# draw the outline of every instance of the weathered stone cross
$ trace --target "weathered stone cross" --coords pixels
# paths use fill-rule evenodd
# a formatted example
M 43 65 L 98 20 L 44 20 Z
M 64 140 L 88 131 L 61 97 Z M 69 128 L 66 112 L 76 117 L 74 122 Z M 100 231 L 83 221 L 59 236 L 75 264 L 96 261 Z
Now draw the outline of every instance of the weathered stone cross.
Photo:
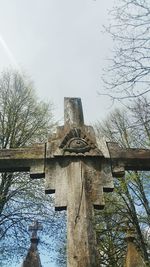
M 38 239 L 37 232 L 38 230 L 42 230 L 43 229 L 42 224 L 37 221 L 34 221 L 32 225 L 30 226 L 29 227 L 29 231 L 32 231 L 32 235 L 30 241 L 31 239 L 31 244 L 26 257 L 23 262 L 22 267 L 42 267 L 39 254 L 38 252 L 38 248 L 37 248 L 39 241 L 39 237 Z
M 46 193 L 55 193 L 55 206 L 56 210 L 62 210 L 67 208 L 67 267 L 98 267 L 99 263 L 96 250 L 96 240 L 93 219 L 93 207 L 96 209 L 102 209 L 104 206 L 103 192 L 109 192 L 113 190 L 113 176 L 119 177 L 124 175 L 125 170 L 150 170 L 150 150 L 142 149 L 124 149 L 120 147 L 115 143 L 97 142 L 93 128 L 84 124 L 81 100 L 78 98 L 65 98 L 64 126 L 58 127 L 56 133 L 50 137 L 47 143 L 26 148 L 0 150 L 0 171 L 30 171 L 30 176 L 33 178 L 45 177 L 45 189 Z
M 36 239 L 37 240 L 37 244 L 38 242 L 37 231 L 42 230 L 43 230 L 43 227 L 41 223 L 40 223 L 36 220 L 35 220 L 32 225 L 29 226 L 29 231 L 33 232 L 32 233 L 32 235 L 31 239 Z

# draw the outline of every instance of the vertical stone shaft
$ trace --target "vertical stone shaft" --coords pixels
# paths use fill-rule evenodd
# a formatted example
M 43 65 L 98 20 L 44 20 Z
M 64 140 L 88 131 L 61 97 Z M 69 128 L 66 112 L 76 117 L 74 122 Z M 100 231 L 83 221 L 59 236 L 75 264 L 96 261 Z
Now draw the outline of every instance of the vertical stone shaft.
M 82 107 L 82 103 L 80 98 L 64 98 L 64 124 L 65 126 L 74 127 L 82 127 L 84 124 L 83 112 Z
M 82 161 L 75 159 L 68 167 L 68 194 L 67 217 L 67 267 L 98 267 L 96 248 L 96 237 L 94 229 L 93 216 L 93 206 L 90 200 L 90 196 L 88 190 L 89 185 L 87 183 L 87 178 L 84 170 L 84 166 Z

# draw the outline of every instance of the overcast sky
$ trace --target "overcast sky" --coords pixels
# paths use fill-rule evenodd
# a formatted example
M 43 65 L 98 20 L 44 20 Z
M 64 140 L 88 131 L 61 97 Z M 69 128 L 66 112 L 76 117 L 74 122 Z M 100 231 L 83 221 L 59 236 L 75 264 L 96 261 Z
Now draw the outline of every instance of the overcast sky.
M 45 100 L 49 100 L 53 102 L 55 106 L 55 117 L 59 120 L 63 118 L 63 101 L 64 97 L 81 97 L 82 99 L 85 121 L 86 124 L 92 123 L 102 119 L 109 111 L 110 103 L 106 97 L 98 97 L 97 91 L 101 91 L 103 85 L 101 80 L 102 70 L 106 65 L 105 59 L 108 55 L 112 47 L 112 43 L 107 36 L 102 34 L 102 25 L 108 23 L 108 15 L 107 10 L 112 8 L 113 0 L 106 0 L 102 1 L 98 0 L 0 0 L 0 71 L 11 65 L 20 70 L 24 70 L 33 80 L 39 97 Z
M 85 122 L 90 123 L 101 119 L 108 113 L 110 104 L 106 97 L 98 97 L 97 92 L 101 90 L 103 85 L 101 80 L 102 70 L 106 63 L 106 58 L 112 45 L 106 34 L 102 34 L 103 24 L 108 23 L 108 14 L 107 10 L 112 7 L 113 0 L 106 0 L 104 1 L 96 0 L 13 0 L 0 0 L 0 70 L 7 66 L 11 65 L 25 71 L 33 79 L 39 98 L 52 100 L 55 106 L 55 116 L 57 120 L 63 118 L 63 98 L 68 96 L 71 97 L 81 97 L 84 111 Z

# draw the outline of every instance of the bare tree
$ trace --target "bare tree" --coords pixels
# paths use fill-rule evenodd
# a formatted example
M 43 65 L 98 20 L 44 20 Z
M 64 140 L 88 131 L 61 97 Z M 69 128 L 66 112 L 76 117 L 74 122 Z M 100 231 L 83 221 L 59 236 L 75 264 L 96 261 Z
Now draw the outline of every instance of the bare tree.
M 111 37 L 114 42 L 114 48 L 112 58 L 108 59 L 110 60 L 109 68 L 105 69 L 103 79 L 104 79 L 105 87 L 109 90 L 104 92 L 114 99 L 123 99 L 136 97 L 144 95 L 150 92 L 150 35 L 150 0 L 119 0 L 116 5 L 110 13 L 110 25 L 107 27 L 105 27 L 106 31 Z
M 111 206 L 112 197 L 107 201 L 111 203 L 106 205 L 104 212 L 100 220 L 105 222 L 105 229 L 106 227 L 107 217 L 109 217 L 109 224 L 113 228 L 109 227 L 106 235 L 114 237 L 112 248 L 109 243 L 105 245 L 105 241 L 111 241 L 104 238 L 103 248 L 109 247 L 111 249 L 110 253 L 114 256 L 112 260 L 115 260 L 116 252 L 119 257 L 120 253 L 116 246 L 119 242 L 116 235 L 115 230 L 117 227 L 117 231 L 122 232 L 122 228 L 125 224 L 126 219 L 133 225 L 136 231 L 137 237 L 137 243 L 144 257 L 145 261 L 149 261 L 149 243 L 145 236 L 148 232 L 150 228 L 150 211 L 149 192 L 150 186 L 149 173 L 143 172 L 126 172 L 125 178 L 118 178 L 114 179 L 115 185 L 115 193 L 116 203 L 117 207 L 115 211 L 115 215 L 113 213 L 114 210 Z M 131 106 L 127 109 L 121 110 L 117 109 L 109 115 L 103 123 L 96 124 L 96 128 L 98 136 L 104 136 L 108 139 L 112 141 L 118 142 L 121 146 L 126 147 L 149 147 L 150 126 L 149 115 L 150 115 L 149 108 L 149 100 L 145 98 L 139 99 Z M 124 241 L 122 240 L 123 234 L 118 236 L 119 237 L 123 247 L 125 247 Z M 118 266 L 120 266 L 120 256 L 117 261 L 118 261 Z M 114 225 L 114 216 L 117 223 Z M 109 264 L 105 266 L 114 266 Z

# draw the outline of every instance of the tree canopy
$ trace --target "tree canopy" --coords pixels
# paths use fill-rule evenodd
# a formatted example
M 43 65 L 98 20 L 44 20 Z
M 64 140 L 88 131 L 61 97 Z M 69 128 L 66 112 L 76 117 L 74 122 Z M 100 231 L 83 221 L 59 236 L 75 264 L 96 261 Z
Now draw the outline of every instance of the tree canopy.
M 35 218 L 42 222 L 45 230 L 43 236 L 47 235 L 52 237 L 53 232 L 57 230 L 58 235 L 60 235 L 60 231 L 58 229 L 62 223 L 62 219 L 59 220 L 58 214 L 54 215 L 54 211 L 52 208 L 53 198 L 45 195 L 43 179 L 37 180 L 31 180 L 28 173 L 2 173 L 0 177 L 0 236 L 1 246 L 0 250 L 1 254 L 0 262 L 0 266 L 4 266 L 5 261 L 14 261 L 26 252 L 29 242 L 28 227 Z M 56 124 L 53 117 L 53 107 L 52 103 L 47 103 L 38 100 L 33 87 L 33 83 L 24 75 L 22 75 L 15 70 L 10 69 L 0 73 L 0 148 L 13 148 L 25 146 L 28 146 L 34 143 L 45 142 L 48 136 L 53 130 Z M 43 244 L 48 245 L 45 241 L 43 239 Z M 57 224 L 56 221 L 56 217 L 58 217 Z
M 148 172 L 143 172 L 131 171 L 126 173 L 124 178 L 114 178 L 115 189 L 112 194 L 105 196 L 106 200 L 106 204 L 104 210 L 97 215 L 97 221 L 96 219 L 99 245 L 99 249 L 104 266 L 123 266 L 126 252 L 126 247 L 125 234 L 129 228 L 134 229 L 136 236 L 136 243 L 146 263 L 150 261 L 149 256 L 150 243 L 149 241 L 150 219 L 150 201 L 149 197 L 150 183 L 150 176 Z M 102 123 L 97 123 L 96 128 L 98 138 L 104 136 L 110 141 L 118 142 L 121 146 L 129 148 L 130 147 L 134 147 L 141 148 L 139 147 L 149 148 L 150 134 L 150 125 L 148 104 L 149 100 L 147 98 L 143 98 L 136 101 L 128 108 L 114 110 Z

